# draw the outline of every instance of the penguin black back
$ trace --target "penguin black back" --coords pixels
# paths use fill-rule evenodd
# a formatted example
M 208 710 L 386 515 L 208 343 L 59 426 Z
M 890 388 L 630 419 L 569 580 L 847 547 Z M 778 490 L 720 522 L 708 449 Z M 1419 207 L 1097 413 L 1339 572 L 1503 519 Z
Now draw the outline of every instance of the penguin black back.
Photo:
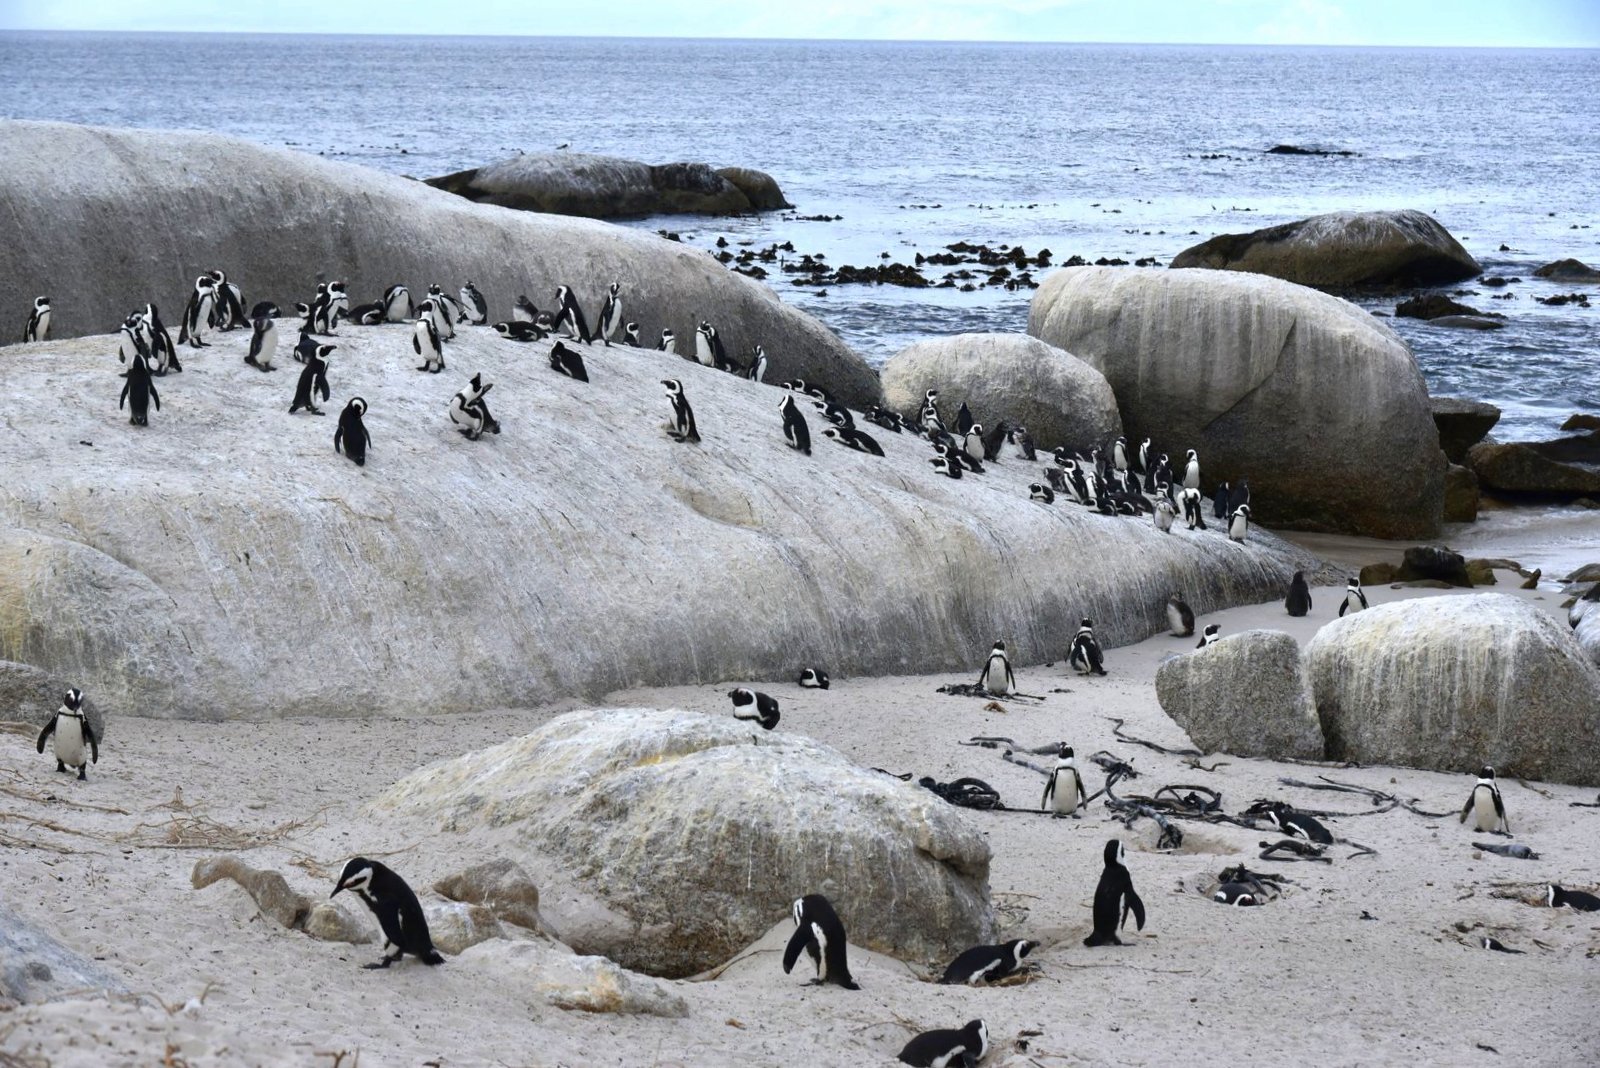
M 792 914 L 796 928 L 785 950 L 783 964 L 786 975 L 790 972 L 802 949 L 812 958 L 817 970 L 816 984 L 834 983 L 850 990 L 860 989 L 849 973 L 846 955 L 846 934 L 842 922 L 826 897 L 820 894 L 809 894 L 793 902 Z
M 370 437 L 364 425 L 363 417 L 367 409 L 367 402 L 359 396 L 349 401 L 340 415 L 334 438 L 335 452 L 341 451 L 358 466 L 364 466 L 367 450 L 370 445 Z
M 1312 608 L 1312 600 L 1309 588 L 1302 571 L 1296 571 L 1293 576 L 1285 604 L 1288 614 L 1293 617 L 1305 617 Z
M 385 946 L 394 946 L 394 952 L 383 957 L 380 962 L 363 966 L 370 969 L 387 968 L 408 952 L 430 966 L 444 963 L 433 945 L 424 914 L 414 893 L 401 877 L 382 863 L 357 856 L 346 864 L 330 898 L 346 890 L 354 891 L 375 915 L 385 936 Z
M 990 1051 L 987 1028 L 982 1019 L 969 1021 L 962 1029 L 942 1029 L 922 1033 L 912 1038 L 900 1052 L 897 1059 L 902 1063 L 920 1068 L 950 1068 L 976 1066 Z
M 1135 892 L 1130 875 L 1124 863 L 1125 848 L 1120 840 L 1113 839 L 1107 842 L 1104 851 L 1104 869 L 1096 889 L 1093 906 L 1093 932 L 1084 941 L 1085 946 L 1122 945 L 1116 931 L 1125 923 L 1129 911 L 1135 917 L 1137 929 L 1142 931 L 1145 921 L 1145 913 L 1142 901 Z
M 150 401 L 154 401 L 156 409 L 160 410 L 160 400 L 152 380 L 143 352 L 135 352 L 128 370 L 121 375 L 126 381 L 119 400 L 119 410 L 126 405 L 130 411 L 130 425 L 148 426 L 148 413 Z

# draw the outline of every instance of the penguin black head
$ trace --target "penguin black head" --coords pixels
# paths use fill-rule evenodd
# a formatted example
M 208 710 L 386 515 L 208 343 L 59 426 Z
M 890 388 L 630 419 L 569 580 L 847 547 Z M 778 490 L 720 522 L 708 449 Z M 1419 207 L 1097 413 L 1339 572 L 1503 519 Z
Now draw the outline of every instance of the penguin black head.
M 358 396 L 350 400 L 347 404 L 347 410 L 352 410 L 358 415 L 364 416 L 368 409 L 368 403 L 362 398 Z
M 824 436 L 836 441 L 841 441 L 842 437 L 840 428 L 829 426 L 822 431 Z
M 366 891 L 370 886 L 376 871 L 376 863 L 363 857 L 356 857 L 347 862 L 343 870 L 334 890 L 330 895 L 330 899 L 342 891 L 349 890 L 359 893 Z
M 199 290 L 214 288 L 215 283 L 210 274 L 203 274 L 196 279 L 195 288 Z
M 316 354 L 318 358 L 327 361 L 332 352 L 339 346 L 325 344 L 318 345 Z
M 676 396 L 682 395 L 683 390 L 680 380 L 661 380 L 661 384 L 665 387 L 666 391 L 669 395 Z
M 1234 512 L 1235 516 L 1242 514 L 1248 519 L 1250 515 L 1251 510 L 1249 505 L 1240 505 Z
M 1106 866 L 1124 866 L 1125 858 L 1125 847 L 1121 840 L 1113 839 L 1108 841 L 1104 849 L 1104 861 Z
M 1080 620 L 1080 628 L 1092 628 L 1093 624 L 1091 618 L 1085 617 Z
M 1063 742 L 1060 746 L 1058 755 L 1058 759 L 1065 760 L 1073 760 L 1075 756 L 1073 747 Z
M 44 310 L 48 308 L 50 304 L 50 298 L 46 296 L 40 296 L 35 299 L 34 304 L 35 308 L 39 310 Z
M 1495 780 L 1495 769 L 1491 766 L 1483 766 L 1477 775 L 1481 779 L 1486 779 L 1491 781 Z
M 343 281 L 333 281 L 328 284 L 328 293 L 335 295 L 343 295 L 346 290 L 346 283 Z
M 1197 453 L 1195 449 L 1191 449 L 1186 451 L 1186 460 L 1192 461 L 1197 459 Z
M 81 708 L 83 697 L 81 690 L 77 688 L 72 688 L 67 690 L 64 696 L 63 701 L 64 706 L 70 711 L 76 712 Z
M 992 651 L 1005 652 L 1006 648 L 1005 642 L 1002 640 L 997 640 L 993 646 Z
M 614 297 L 618 295 L 620 291 L 620 282 L 613 282 L 608 286 L 609 293 Z
M 226 274 L 220 269 L 212 269 L 209 273 L 215 285 L 223 285 L 226 281 Z
M 935 389 L 928 389 L 925 393 L 925 401 L 929 403 L 935 402 L 939 395 L 939 390 Z

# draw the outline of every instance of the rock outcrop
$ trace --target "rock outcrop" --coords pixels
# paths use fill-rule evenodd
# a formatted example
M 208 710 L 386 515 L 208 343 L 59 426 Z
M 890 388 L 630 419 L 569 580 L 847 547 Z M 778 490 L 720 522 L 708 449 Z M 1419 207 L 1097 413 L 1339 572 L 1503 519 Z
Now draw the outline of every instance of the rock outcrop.
M 1149 436 L 1180 473 L 1185 449 L 1198 449 L 1205 492 L 1220 481 L 1250 480 L 1253 517 L 1266 524 L 1394 538 L 1434 535 L 1442 514 L 1445 466 L 1425 386 L 1409 349 L 1390 329 L 1351 303 L 1303 287 L 1256 275 L 1214 271 L 1165 271 L 1087 267 L 1062 269 L 1049 278 L 1032 300 L 1029 333 L 1073 353 L 1105 375 L 1116 395 L 1129 440 Z
M 158 380 L 164 407 L 139 429 L 120 411 L 114 339 L 88 338 L 0 349 L 6 380 L 0 453 L 0 658 L 33 664 L 73 681 L 114 714 L 193 718 L 438 714 L 598 696 L 624 687 L 791 675 L 803 661 L 844 676 L 963 670 L 1002 633 L 1015 638 L 1021 663 L 1059 658 L 1080 616 L 1093 616 L 1107 645 L 1140 640 L 1162 628 L 1165 591 L 1184 588 L 1198 612 L 1269 598 L 1314 558 L 1259 530 L 1243 548 L 1215 532 L 1161 534 L 1148 523 L 1027 500 L 1037 467 L 1002 461 L 985 475 L 952 482 L 930 469 L 926 441 L 874 430 L 887 455 L 871 457 L 827 441 L 813 412 L 810 457 L 785 446 L 777 406 L 781 391 L 646 349 L 581 347 L 592 382 L 573 382 L 548 368 L 549 343 L 513 344 L 485 328 L 464 328 L 446 347 L 444 374 L 418 374 L 408 328 L 345 326 L 333 340 L 330 418 L 287 414 L 295 371 L 264 374 L 242 363 L 248 340 L 236 333 L 184 358 L 185 372 Z M 451 426 L 446 405 L 476 372 L 495 387 L 488 400 L 504 432 L 470 442 Z M 356 394 L 366 399 L 372 447 L 362 468 L 333 451 L 334 415 Z M 683 380 L 703 442 L 681 445 L 663 434 L 666 377 Z
M 1477 477 L 1472 470 L 1464 466 L 1453 463 L 1447 468 L 1443 518 L 1445 522 L 1472 522 L 1476 520 L 1480 501 L 1480 489 Z
M 528 736 L 423 769 L 394 785 L 367 807 L 369 815 L 492 841 L 501 855 L 530 850 L 563 866 L 564 874 L 591 896 L 608 917 L 591 923 L 551 917 L 565 942 L 581 953 L 600 953 L 633 970 L 674 977 L 689 976 L 727 959 L 785 917 L 794 899 L 813 891 L 831 896 L 854 943 L 921 962 L 944 959 L 993 935 L 988 889 L 989 847 L 971 816 L 919 786 L 855 766 L 821 743 L 779 730 L 753 740 L 749 724 L 687 712 L 613 709 L 565 714 Z
M 483 906 L 501 921 L 534 931 L 543 931 L 543 926 L 539 913 L 539 893 L 531 878 L 520 864 L 505 858 L 501 858 L 476 865 L 437 881 L 433 889 L 451 901 Z
M 522 154 L 479 167 L 425 180 L 427 184 L 476 202 L 522 210 L 600 219 L 668 214 L 732 215 L 791 207 L 771 175 L 745 168 L 714 169 L 706 163 L 680 162 L 656 165 L 616 157 L 558 151 Z
M 729 353 L 744 361 L 757 343 L 764 344 L 773 381 L 799 376 L 822 383 L 850 404 L 863 405 L 879 399 L 873 371 L 819 321 L 782 303 L 769 288 L 728 270 L 704 253 L 640 230 L 592 221 L 477 205 L 399 176 L 207 133 L 109 129 L 57 123 L 0 120 L 0 256 L 0 275 L 25 293 L 52 296 L 52 336 L 63 338 L 117 330 L 128 311 L 154 301 L 176 337 L 179 315 L 200 271 L 221 267 L 243 290 L 246 306 L 270 299 L 288 314 L 296 301 L 309 301 L 318 281 L 345 280 L 354 302 L 376 301 L 390 284 L 404 283 L 419 301 L 433 282 L 453 296 L 468 279 L 487 297 L 491 321 L 509 319 L 516 296 L 524 293 L 539 307 L 550 308 L 558 285 L 569 285 L 594 319 L 609 283 L 621 282 L 626 316 L 650 339 L 669 326 L 680 339 L 691 339 L 700 318 L 714 323 Z
M 428 902 L 423 908 L 431 939 L 436 947 L 442 954 L 459 955 L 470 947 L 492 939 L 505 939 L 510 937 L 510 933 L 491 910 L 481 905 L 451 901 L 447 902 Z
M 1180 252 L 1170 264 L 1171 268 L 1204 268 L 1261 273 L 1311 287 L 1336 290 L 1371 287 L 1412 287 L 1444 284 L 1477 276 L 1483 270 L 1474 258 L 1433 217 L 1416 210 L 1330 213 L 1243 234 L 1220 235 Z
M 598 1013 L 639 1014 L 679 1019 L 688 1015 L 688 1001 L 666 982 L 632 972 L 601 956 L 576 956 L 566 949 L 534 941 L 491 941 L 465 951 L 462 962 L 513 988 L 527 987 L 530 993 L 557 1009 Z
M 1455 587 L 1471 587 L 1473 584 L 1468 575 L 1466 561 L 1462 554 L 1437 546 L 1412 546 L 1404 550 L 1401 564 L 1394 576 L 1395 581 L 1410 582 L 1425 580 L 1439 581 Z
M 886 362 L 881 375 L 887 406 L 914 421 L 929 387 L 941 390 L 940 405 L 951 414 L 964 401 L 979 420 L 991 430 L 997 421 L 1025 426 L 1040 450 L 1062 446 L 1085 455 L 1092 446 L 1106 447 L 1123 432 L 1116 398 L 1102 373 L 1072 355 L 1025 334 L 965 334 L 916 342 Z
M 1156 691 L 1160 705 L 1202 750 L 1251 757 L 1321 760 L 1325 751 L 1321 729 L 1297 641 L 1285 632 L 1253 630 L 1225 637 L 1207 647 L 1166 659 L 1157 670 Z
M 48 933 L 0 902 L 0 1006 L 8 1001 L 23 1004 L 49 1001 L 71 992 L 81 994 L 89 989 L 121 993 L 126 989 L 120 979 L 96 962 L 68 948 Z
M 1600 282 L 1600 271 L 1574 258 L 1567 258 L 1543 265 L 1533 271 L 1534 276 L 1558 282 L 1595 283 Z
M 369 929 L 336 904 L 311 898 L 293 889 L 281 873 L 268 869 L 257 869 L 232 856 L 226 855 L 199 860 L 191 872 L 191 885 L 196 889 L 202 889 L 224 879 L 233 881 L 250 895 L 260 913 L 285 928 L 304 932 L 320 940 L 361 944 L 374 940 Z
M 1565 624 L 1524 600 L 1504 594 L 1474 594 L 1408 600 L 1384 604 L 1325 625 L 1307 647 L 1306 658 L 1330 759 L 1461 772 L 1489 763 L 1506 776 L 1592 786 L 1600 783 L 1600 669 L 1589 661 Z
M 1484 439 L 1500 419 L 1502 413 L 1498 407 L 1486 402 L 1454 397 L 1430 397 L 1430 409 L 1439 434 L 1440 446 L 1452 464 L 1462 464 L 1469 449 Z
M 1494 492 L 1560 496 L 1592 496 L 1600 494 L 1600 466 L 1575 464 L 1553 458 L 1537 443 L 1515 442 L 1483 442 L 1471 447 L 1467 456 L 1467 463 L 1477 476 L 1481 486 Z

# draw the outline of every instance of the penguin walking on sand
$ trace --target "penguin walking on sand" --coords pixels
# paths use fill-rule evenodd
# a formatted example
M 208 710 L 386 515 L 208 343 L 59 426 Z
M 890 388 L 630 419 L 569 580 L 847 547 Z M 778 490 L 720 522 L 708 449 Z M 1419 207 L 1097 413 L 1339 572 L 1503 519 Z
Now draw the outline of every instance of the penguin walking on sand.
M 549 355 L 549 362 L 552 369 L 576 381 L 589 382 L 585 365 L 579 352 L 566 346 L 558 340 L 553 346 Z
M 939 982 L 945 985 L 984 985 L 1014 974 L 1022 968 L 1024 959 L 1040 944 L 1032 940 L 1020 939 L 997 945 L 981 945 L 963 951 L 946 968 Z
M 278 332 L 275 321 L 272 317 L 263 315 L 252 320 L 252 336 L 244 362 L 264 372 L 274 371 L 273 360 L 277 349 L 278 339 Z
M 827 690 L 830 686 L 830 680 L 827 673 L 817 668 L 808 667 L 803 668 L 797 680 L 797 684 L 802 688 Z
M 1195 617 L 1192 608 L 1175 592 L 1169 598 L 1166 609 L 1170 633 L 1177 637 L 1188 637 L 1194 634 Z
M 411 295 L 404 284 L 393 284 L 385 290 L 381 302 L 384 308 L 384 322 L 395 323 L 409 321 L 415 317 L 416 311 Z
M 409 953 L 429 966 L 445 963 L 433 945 L 424 913 L 415 894 L 399 875 L 381 863 L 357 856 L 346 863 L 330 899 L 346 889 L 356 893 L 378 920 L 385 937 L 384 948 L 394 946 L 394 953 L 385 955 L 379 962 L 363 965 L 368 969 L 386 969 Z
M 424 363 L 415 370 L 439 374 L 445 367 L 442 355 L 442 343 L 433 316 L 425 312 L 419 316 L 414 324 L 412 342 L 414 352 L 424 359 Z
M 1005 643 L 1003 640 L 995 642 L 977 681 L 977 687 L 993 695 L 1004 696 L 1016 691 L 1014 676 Z
M 500 426 L 490 413 L 484 398 L 493 385 L 481 381 L 481 373 L 473 376 L 467 387 L 457 392 L 449 403 L 448 412 L 450 418 L 464 436 L 471 440 L 479 440 L 485 432 L 500 434 Z
M 1056 762 L 1047 779 L 1040 806 L 1042 810 L 1051 811 L 1058 816 L 1072 815 L 1088 803 L 1088 796 L 1077 767 L 1073 748 L 1062 742 Z
M 57 760 L 57 772 L 68 773 L 75 767 L 79 781 L 86 781 L 86 767 L 89 762 L 98 763 L 98 742 L 83 709 L 83 696 L 81 690 L 73 688 L 66 691 L 62 705 L 39 734 L 36 745 L 37 752 L 42 754 L 47 740 L 54 738 L 53 752 Z
M 698 443 L 701 439 L 698 433 L 692 408 L 679 380 L 660 380 L 667 393 L 671 407 L 671 418 L 666 426 L 668 435 L 676 441 Z
M 465 317 L 465 321 L 472 325 L 485 325 L 488 320 L 488 312 L 486 299 L 469 279 L 459 291 L 461 309 Z
M 315 415 L 325 415 L 324 411 L 316 406 L 316 396 L 320 393 L 322 400 L 327 401 L 331 395 L 326 375 L 331 354 L 338 346 L 319 344 L 314 354 L 308 359 L 299 377 L 296 390 L 289 413 L 294 414 L 303 408 Z
M 49 296 L 40 296 L 35 299 L 23 332 L 22 343 L 43 341 L 48 339 L 52 313 Z
M 1216 643 L 1220 638 L 1220 624 L 1213 623 L 1206 626 L 1196 646 L 1197 649 L 1203 649 Z
M 583 312 L 571 288 L 565 285 L 559 285 L 556 294 L 556 309 L 553 316 L 553 323 L 556 328 L 565 331 L 571 339 L 584 343 L 590 343 L 593 339 Z
M 1312 598 L 1303 571 L 1296 571 L 1292 578 L 1289 591 L 1285 603 L 1286 611 L 1292 617 L 1305 617 L 1312 608 Z
M 128 371 L 122 373 L 125 383 L 119 402 L 119 410 L 126 405 L 130 412 L 130 425 L 145 427 L 148 423 L 149 404 L 153 401 L 158 412 L 161 405 L 143 353 L 135 351 Z
M 792 915 L 796 928 L 785 949 L 783 963 L 785 975 L 790 973 L 802 950 L 810 956 L 816 968 L 815 986 L 832 982 L 848 990 L 859 990 L 848 969 L 846 932 L 837 914 L 826 897 L 820 894 L 809 894 L 793 902 Z
M 1084 941 L 1085 946 L 1122 945 L 1117 931 L 1125 923 L 1130 910 L 1136 921 L 1136 929 L 1142 931 L 1145 921 L 1145 911 L 1142 901 L 1136 893 L 1129 873 L 1125 865 L 1125 847 L 1119 839 L 1107 841 L 1104 851 L 1104 867 L 1094 896 L 1092 933 Z
M 197 348 L 203 347 L 202 335 L 211 327 L 216 298 L 215 283 L 209 273 L 198 277 L 185 308 L 180 330 L 179 342 Z
M 739 687 L 728 692 L 732 701 L 734 719 L 757 722 L 764 730 L 771 731 L 776 727 L 780 719 L 780 710 L 778 701 L 770 695 L 743 687 Z
M 792 393 L 785 393 L 778 406 L 782 421 L 783 432 L 788 446 L 808 456 L 811 455 L 811 443 L 808 425 L 796 402 Z
M 1245 542 L 1248 534 L 1250 514 L 1251 510 L 1248 505 L 1242 505 L 1233 512 L 1228 529 L 1229 540 L 1241 544 Z
M 1347 589 L 1338 614 L 1341 618 L 1348 612 L 1354 613 L 1367 609 L 1368 604 L 1358 576 L 1353 576 L 1347 580 Z
M 934 1030 L 915 1035 L 901 1050 L 897 1059 L 902 1063 L 920 1068 L 967 1068 L 978 1065 L 986 1056 L 990 1049 L 987 1027 L 983 1019 L 976 1019 L 957 1030 L 946 1029 Z
M 622 328 L 623 324 L 623 306 L 620 294 L 620 283 L 614 281 L 609 286 L 597 322 L 597 337 L 607 347 Z
M 1194 488 L 1185 488 L 1179 495 L 1183 513 L 1188 530 L 1207 530 L 1202 511 L 1202 496 L 1199 490 Z
M 349 401 L 340 415 L 334 438 L 334 448 L 345 455 L 358 466 L 364 466 L 367 451 L 371 444 L 370 436 L 364 425 L 363 419 L 368 407 L 367 403 L 362 397 L 356 397 Z
M 1480 771 L 1476 782 L 1460 814 L 1459 822 L 1465 825 L 1469 811 L 1475 816 L 1473 826 L 1476 831 L 1510 834 L 1502 796 L 1498 788 L 1494 767 L 1484 766 Z
M 1069 652 L 1069 664 L 1080 673 L 1103 676 L 1108 674 L 1103 666 L 1103 653 L 1094 632 L 1092 621 L 1088 618 L 1082 618 L 1079 629 L 1073 638 Z

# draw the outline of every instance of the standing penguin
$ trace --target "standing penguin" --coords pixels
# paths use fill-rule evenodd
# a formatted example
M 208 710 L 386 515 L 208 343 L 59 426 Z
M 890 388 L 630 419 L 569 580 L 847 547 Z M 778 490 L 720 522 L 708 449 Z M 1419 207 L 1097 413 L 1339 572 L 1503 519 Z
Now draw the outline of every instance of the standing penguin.
M 1184 517 L 1189 530 L 1199 529 L 1203 531 L 1207 529 L 1203 516 L 1202 507 L 1202 496 L 1199 490 L 1194 488 L 1186 488 L 1180 492 L 1180 500 Z
M 966 1068 L 978 1065 L 986 1056 L 990 1048 L 986 1024 L 981 1018 L 969 1022 L 959 1030 L 943 1029 L 924 1032 L 913 1037 L 900 1052 L 897 1059 L 902 1063 L 920 1068 Z
M 242 292 L 239 286 L 228 281 L 225 272 L 219 269 L 214 269 L 210 272 L 215 293 L 215 305 L 214 322 L 217 330 L 226 332 L 245 325 L 247 321 L 242 301 Z
M 766 354 L 762 345 L 758 344 L 754 348 L 751 361 L 747 369 L 746 376 L 752 381 L 760 383 L 764 381 L 767 372 L 768 362 Z
M 1214 623 L 1206 626 L 1196 647 L 1198 649 L 1202 649 L 1216 643 L 1220 638 L 1220 624 Z
M 763 729 L 770 731 L 776 727 L 780 718 L 780 710 L 778 701 L 766 693 L 755 691 L 745 687 L 739 687 L 728 692 L 733 704 L 734 719 L 758 722 Z
M 582 343 L 590 343 L 593 339 L 583 312 L 571 288 L 565 285 L 559 285 L 556 295 L 556 309 L 553 320 L 554 327 L 565 331 L 569 337 Z
M 1200 466 L 1196 450 L 1191 449 L 1186 452 L 1185 469 L 1182 484 L 1185 489 L 1198 489 L 1200 482 Z
M 1103 653 L 1093 630 L 1092 621 L 1088 618 L 1083 618 L 1079 629 L 1074 636 L 1069 652 L 1069 664 L 1081 674 L 1093 674 L 1103 676 L 1108 674 L 1103 667 Z
M 424 359 L 424 363 L 415 370 L 438 374 L 445 366 L 442 356 L 442 344 L 432 315 L 425 312 L 418 317 L 414 325 L 412 342 L 414 351 Z
M 427 292 L 427 302 L 431 302 L 436 311 L 435 324 L 441 339 L 447 341 L 452 339 L 456 336 L 455 324 L 465 320 L 465 315 L 460 305 L 452 298 L 446 296 L 439 284 L 429 284 Z
M 1128 451 L 1128 444 L 1125 437 L 1117 437 L 1113 443 L 1112 452 L 1112 465 L 1115 471 L 1122 473 L 1128 472 L 1130 465 Z
M 130 425 L 148 426 L 148 413 L 150 401 L 154 401 L 157 411 L 161 407 L 159 397 L 155 389 L 143 352 L 135 352 L 129 370 L 120 375 L 126 380 L 119 402 L 119 410 L 126 405 L 130 411 Z
M 1144 905 L 1134 889 L 1130 874 L 1125 866 L 1125 848 L 1121 840 L 1113 839 L 1107 842 L 1104 851 L 1104 869 L 1096 889 L 1093 906 L 1093 932 L 1084 941 L 1085 946 L 1122 945 L 1117 933 L 1131 911 L 1136 920 L 1136 929 L 1141 931 L 1145 923 Z
M 1228 504 L 1230 513 L 1236 512 L 1239 508 L 1250 504 L 1250 492 L 1248 479 L 1240 478 L 1230 493 Z
M 968 428 L 964 434 L 961 446 L 962 451 L 968 458 L 982 463 L 986 458 L 983 439 L 984 431 L 982 423 L 974 422 Z
M 215 283 L 209 273 L 198 277 L 185 308 L 180 330 L 179 342 L 198 348 L 204 345 L 202 334 L 211 327 L 216 298 Z
M 386 969 L 408 952 L 429 966 L 445 963 L 433 945 L 425 916 L 415 894 L 400 876 L 381 863 L 357 856 L 346 864 L 330 898 L 345 890 L 354 891 L 376 917 L 385 936 L 384 949 L 394 946 L 394 953 L 385 955 L 379 962 L 363 966 L 368 969 Z
M 639 324 L 630 321 L 624 325 L 622 344 L 636 348 L 643 348 Z
M 1340 607 L 1339 614 L 1341 618 L 1348 611 L 1353 613 L 1368 609 L 1368 604 L 1358 576 L 1353 576 L 1348 580 L 1346 593 Z
M 460 290 L 460 305 L 465 316 L 465 321 L 473 325 L 483 325 L 487 323 L 488 317 L 487 302 L 483 295 L 469 279 Z
M 1309 588 L 1302 571 L 1296 571 L 1292 577 L 1291 584 L 1285 603 L 1288 614 L 1293 617 L 1305 617 L 1312 608 L 1312 600 Z
M 813 961 L 817 972 L 814 984 L 819 985 L 831 982 L 850 990 L 858 990 L 859 986 L 853 981 L 848 968 L 846 934 L 843 925 L 827 898 L 820 894 L 810 894 L 793 901 L 792 914 L 796 929 L 785 949 L 783 964 L 785 974 L 789 974 L 803 948 Z
M 966 401 L 962 401 L 956 416 L 956 435 L 964 438 L 973 426 L 976 420 Z
M 669 328 L 664 328 L 661 333 L 661 337 L 657 349 L 675 356 L 679 355 L 676 346 L 675 333 Z
M 415 317 L 415 307 L 408 289 L 402 284 L 394 284 L 386 289 L 381 302 L 384 307 L 384 320 L 393 324 L 410 320 Z
M 668 395 L 672 410 L 671 420 L 667 425 L 667 432 L 675 441 L 699 443 L 701 439 L 698 434 L 693 412 L 682 386 L 680 380 L 660 380 Z
M 293 414 L 303 408 L 315 415 L 325 415 L 324 411 L 316 407 L 315 398 L 319 392 L 323 401 L 327 401 L 331 394 L 326 375 L 331 354 L 338 346 L 319 344 L 314 354 L 309 357 L 299 377 L 296 390 L 289 413 Z
M 1480 771 L 1477 781 L 1460 814 L 1460 824 L 1466 822 L 1470 810 L 1474 816 L 1474 830 L 1510 834 L 1502 797 L 1497 785 L 1494 768 L 1485 765 Z
M 561 341 L 556 341 L 549 354 L 549 361 L 552 369 L 572 379 L 583 382 L 589 381 L 585 366 L 580 353 L 565 346 Z
M 995 642 L 977 681 L 977 686 L 991 694 L 1003 696 L 1013 693 L 1016 689 L 1014 677 L 1004 640 Z
M 697 328 L 695 340 L 696 358 L 702 365 L 719 369 L 726 369 L 727 365 L 726 353 L 719 335 L 715 327 L 707 321 L 702 320 Z
M 179 362 L 171 336 L 161 319 L 157 306 L 148 302 L 144 307 L 143 316 L 151 357 L 161 371 L 170 370 L 182 372 L 183 368 Z M 274 305 L 272 314 L 276 315 L 276 309 Z
M 368 406 L 362 397 L 354 397 L 346 406 L 340 415 L 334 438 L 334 447 L 337 453 L 341 451 L 358 466 L 364 466 L 367 450 L 370 446 L 370 436 L 365 427 L 363 418 Z
M 39 296 L 34 301 L 22 337 L 23 343 L 42 341 L 48 339 L 51 317 L 51 304 L 48 296 Z
M 264 372 L 268 372 L 276 370 L 272 363 L 277 348 L 278 333 L 275 321 L 272 317 L 264 315 L 252 320 L 252 336 L 244 362 Z
M 1246 542 L 1249 526 L 1250 507 L 1242 504 L 1232 515 L 1228 531 L 1229 540 L 1239 543 Z
M 1166 612 L 1171 634 L 1178 637 L 1188 637 L 1194 634 L 1195 617 L 1192 608 L 1176 593 L 1169 597 Z
M 1156 528 L 1164 533 L 1170 533 L 1176 518 L 1176 510 L 1170 499 L 1163 494 L 1158 498 L 1153 507 L 1153 521 Z
M 512 314 L 512 321 L 519 322 L 533 323 L 539 315 L 539 310 L 529 300 L 525 294 L 520 294 L 514 303 Z
M 1213 517 L 1220 520 L 1227 518 L 1231 513 L 1230 502 L 1231 490 L 1228 482 L 1224 481 L 1218 484 L 1213 497 Z
M 62 705 L 39 734 L 36 746 L 37 752 L 43 754 L 46 741 L 54 735 L 54 754 L 57 760 L 57 772 L 68 772 L 76 767 L 78 780 L 86 781 L 86 767 L 89 762 L 98 763 L 98 742 L 83 710 L 83 696 L 81 690 L 73 688 L 66 691 Z
M 620 283 L 614 281 L 609 286 L 597 321 L 597 337 L 609 348 L 611 340 L 623 327 L 623 307 L 620 295 Z
M 1071 815 L 1088 802 L 1088 796 L 1077 767 L 1073 748 L 1063 742 L 1060 747 L 1056 764 L 1049 774 L 1042 798 L 1040 808 L 1054 813 L 1059 816 Z
M 481 382 L 481 373 L 474 375 L 468 385 L 454 395 L 447 408 L 450 419 L 469 440 L 478 440 L 486 432 L 500 434 L 500 426 L 490 413 L 484 398 L 493 385 Z
M 1019 458 L 1029 462 L 1037 462 L 1037 452 L 1034 441 L 1024 426 L 1017 426 L 1009 429 L 1006 436 Z
M 148 344 L 144 338 L 144 323 L 140 313 L 135 312 L 126 317 L 121 327 L 118 345 L 118 354 L 119 362 L 127 362 L 135 354 L 143 355 L 148 359 L 150 354 Z
M 782 420 L 783 432 L 788 445 L 807 456 L 811 455 L 809 428 L 803 415 L 800 411 L 792 393 L 786 392 L 778 405 Z

